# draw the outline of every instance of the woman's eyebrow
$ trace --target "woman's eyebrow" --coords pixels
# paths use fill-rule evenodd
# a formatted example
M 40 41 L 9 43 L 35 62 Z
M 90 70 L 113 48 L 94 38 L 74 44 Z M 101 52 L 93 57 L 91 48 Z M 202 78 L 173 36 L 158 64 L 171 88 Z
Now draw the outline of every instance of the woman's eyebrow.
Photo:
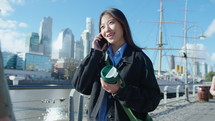
M 101 25 L 107 24 L 109 22 L 113 20 L 115 20 L 115 18 L 112 18 L 106 21 L 108 22 L 105 23 L 101 23 Z

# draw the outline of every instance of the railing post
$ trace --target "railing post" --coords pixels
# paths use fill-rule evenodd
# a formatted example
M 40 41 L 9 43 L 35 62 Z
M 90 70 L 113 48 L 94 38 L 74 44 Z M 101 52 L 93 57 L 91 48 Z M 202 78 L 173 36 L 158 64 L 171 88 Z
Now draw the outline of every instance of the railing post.
M 70 98 L 69 103 L 69 121 L 75 121 L 74 118 L 74 95 L 76 91 L 74 90 L 76 89 L 72 89 L 70 93 L 70 96 L 69 100 Z
M 179 84 L 176 88 L 176 98 L 178 104 L 179 98 L 179 92 L 180 86 Z
M 195 95 L 196 87 L 199 85 L 193 85 L 193 97 L 195 97 Z
M 79 100 L 78 103 L 79 101 L 78 110 L 78 121 L 82 121 L 83 115 L 83 95 L 81 93 L 79 96 Z
M 167 100 L 167 90 L 168 86 L 165 86 L 164 89 L 164 102 L 166 106 Z

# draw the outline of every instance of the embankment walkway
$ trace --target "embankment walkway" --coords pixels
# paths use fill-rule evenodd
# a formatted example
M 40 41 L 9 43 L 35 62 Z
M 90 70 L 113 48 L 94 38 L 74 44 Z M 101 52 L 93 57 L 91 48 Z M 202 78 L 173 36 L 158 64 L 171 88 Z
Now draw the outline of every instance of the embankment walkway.
M 175 101 L 174 102 L 175 98 L 171 99 L 165 106 L 163 103 L 163 101 L 162 101 L 156 110 L 152 112 L 150 112 L 150 114 L 153 118 L 154 121 L 215 121 L 215 99 L 210 99 L 209 102 L 199 102 L 196 96 L 195 97 L 189 98 L 189 102 L 185 101 L 184 99 L 180 99 L 180 101 Z

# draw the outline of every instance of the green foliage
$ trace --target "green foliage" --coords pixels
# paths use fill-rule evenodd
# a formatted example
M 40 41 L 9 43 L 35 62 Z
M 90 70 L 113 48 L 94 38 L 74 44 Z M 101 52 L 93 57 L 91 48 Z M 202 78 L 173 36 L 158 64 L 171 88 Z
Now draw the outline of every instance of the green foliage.
M 215 76 L 215 72 L 210 72 L 205 75 L 205 80 L 208 81 L 212 81 L 213 76 Z
M 66 59 L 64 70 L 64 79 L 69 80 L 71 80 L 74 74 L 75 70 L 77 66 L 77 63 L 70 61 L 72 60 Z

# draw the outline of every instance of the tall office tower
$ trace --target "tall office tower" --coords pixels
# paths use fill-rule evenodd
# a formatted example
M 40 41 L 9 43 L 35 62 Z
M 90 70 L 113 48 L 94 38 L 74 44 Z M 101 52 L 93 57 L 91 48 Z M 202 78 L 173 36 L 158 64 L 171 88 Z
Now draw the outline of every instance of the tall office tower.
M 40 51 L 42 51 L 44 55 L 49 56 L 51 56 L 52 48 L 52 18 L 50 17 L 44 17 L 40 24 L 39 35 L 39 41 L 41 45 L 40 47 Z
M 90 39 L 90 33 L 86 30 L 82 33 L 81 38 L 82 43 L 83 41 L 83 57 L 85 57 L 89 54 L 91 46 L 91 42 L 92 43 Z
M 209 65 L 208 66 L 208 72 L 213 72 L 213 66 Z
M 39 52 L 39 46 L 40 48 L 39 41 L 39 34 L 34 32 L 30 33 L 27 37 L 25 44 L 26 53 L 27 52 Z
M 209 73 L 208 72 L 208 68 L 206 63 L 204 61 L 202 64 L 202 76 L 205 80 L 205 74 Z
M 74 51 L 75 49 L 74 58 L 75 60 L 79 60 L 83 59 L 83 42 L 81 41 L 77 41 L 75 42 Z
M 60 58 L 69 59 L 74 59 L 74 36 L 72 32 L 69 28 L 65 28 L 67 29 L 64 29 L 60 32 L 58 37 L 58 41 L 62 42 L 62 47 L 59 51 L 59 56 Z
M 92 39 L 94 38 L 95 34 L 94 26 L 93 19 L 88 17 L 86 19 L 86 29 L 90 34 L 91 39 Z M 93 40 L 91 40 L 91 41 L 92 41 Z
M 174 69 L 175 69 L 175 58 L 172 54 L 170 57 L 170 71 Z
M 198 61 L 195 61 L 194 64 L 194 69 L 193 67 L 194 70 L 193 71 L 195 76 L 200 76 L 200 66 Z
M 81 41 L 83 41 L 83 49 L 84 47 L 83 51 L 84 49 L 83 53 L 83 57 L 86 57 L 89 53 L 92 46 L 92 44 L 91 44 L 95 35 L 94 30 L 94 26 L 92 18 L 87 17 L 86 20 L 86 28 L 82 34 L 81 37 Z

